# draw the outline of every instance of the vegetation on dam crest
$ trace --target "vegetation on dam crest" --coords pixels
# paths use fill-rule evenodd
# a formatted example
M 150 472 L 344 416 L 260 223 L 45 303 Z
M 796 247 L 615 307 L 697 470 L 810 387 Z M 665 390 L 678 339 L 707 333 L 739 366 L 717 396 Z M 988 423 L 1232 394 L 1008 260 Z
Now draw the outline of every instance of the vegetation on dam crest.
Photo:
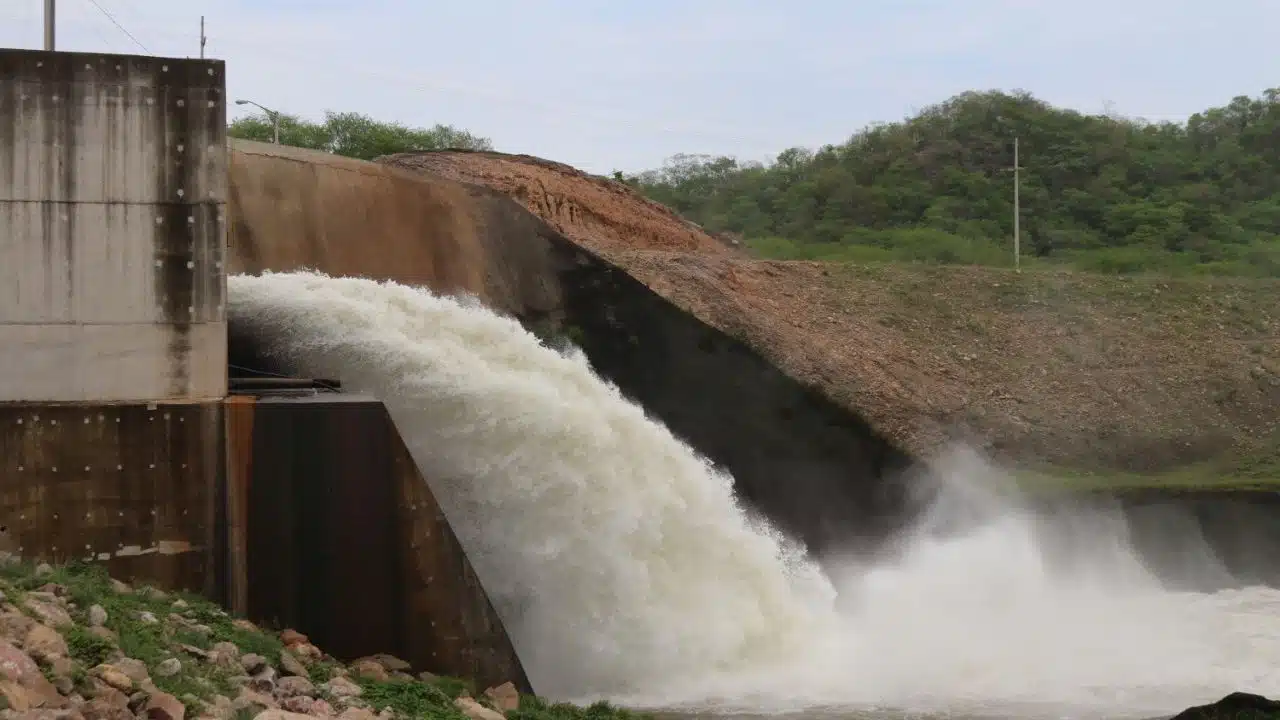
M 269 631 L 230 615 L 201 597 L 169 593 L 143 586 L 133 587 L 111 578 L 100 565 L 34 566 L 7 558 L 0 567 L 0 717 L 81 720 L 181 720 L 185 718 L 285 720 L 330 717 L 346 720 L 396 720 L 416 718 L 471 720 L 601 720 L 643 717 L 601 703 L 587 708 L 551 703 L 517 692 L 510 682 L 478 693 L 464 681 L 423 672 L 414 675 L 408 663 L 388 655 L 376 655 L 346 664 L 330 656 L 293 630 Z

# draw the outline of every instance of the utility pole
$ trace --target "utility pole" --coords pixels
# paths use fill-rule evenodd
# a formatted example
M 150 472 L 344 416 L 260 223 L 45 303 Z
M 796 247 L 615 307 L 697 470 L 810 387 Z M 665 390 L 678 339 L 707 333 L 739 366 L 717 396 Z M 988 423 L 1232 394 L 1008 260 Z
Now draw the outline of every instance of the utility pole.
M 206 36 L 205 35 L 205 20 L 204 16 L 200 16 L 200 58 L 203 59 L 205 55 Z
M 52 51 L 55 49 L 55 0 L 45 0 L 44 5 L 44 51 Z
M 1014 242 L 1015 272 L 1020 273 L 1020 176 L 1019 153 L 1019 142 L 1016 136 L 1014 142 L 1014 192 L 1013 196 L 1014 208 Z

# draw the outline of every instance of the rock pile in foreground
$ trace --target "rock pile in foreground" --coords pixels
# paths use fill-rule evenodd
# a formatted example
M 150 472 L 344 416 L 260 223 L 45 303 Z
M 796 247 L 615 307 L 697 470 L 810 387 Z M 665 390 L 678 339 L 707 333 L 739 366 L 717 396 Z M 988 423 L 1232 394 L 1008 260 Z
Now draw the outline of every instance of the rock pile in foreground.
M 558 720 L 626 718 L 632 714 L 601 704 L 586 708 L 549 704 L 533 696 L 521 696 L 510 682 L 476 694 L 464 681 L 425 673 L 411 676 L 409 664 L 389 655 L 376 655 L 343 665 L 294 631 L 268 632 L 197 597 L 173 595 L 148 587 L 133 588 L 109 577 L 100 566 L 36 567 L 9 562 L 0 568 L 0 718 L 87 720 L 188 720 L 302 720 L 306 718 L 340 718 L 344 720 L 397 720 L 404 718 L 469 720 Z

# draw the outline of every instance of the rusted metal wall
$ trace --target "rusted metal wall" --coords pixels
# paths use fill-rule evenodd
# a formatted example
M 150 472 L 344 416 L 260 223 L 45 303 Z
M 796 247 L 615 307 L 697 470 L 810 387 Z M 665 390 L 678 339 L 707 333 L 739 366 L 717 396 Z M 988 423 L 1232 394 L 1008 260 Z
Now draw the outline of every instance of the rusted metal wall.
M 226 389 L 225 248 L 226 163 L 224 69 L 222 61 L 0 49 L 0 400 L 101 402 L 161 399 L 221 398 Z
M 184 589 L 216 597 L 220 596 L 220 467 L 223 437 L 221 403 L 96 404 L 0 403 L 0 549 L 34 560 L 56 563 L 78 560 L 102 561 L 116 578 L 145 580 L 165 588 Z
M 347 659 L 388 651 L 412 663 L 416 669 L 468 677 L 485 686 L 510 681 L 527 690 L 528 682 L 501 623 L 381 403 L 365 396 L 325 394 L 307 398 L 232 398 L 227 400 L 228 545 L 232 550 L 230 588 L 243 588 L 242 603 L 247 615 L 257 621 L 300 629 L 328 652 Z M 236 547 L 244 548 L 242 566 L 235 558 Z M 244 567 L 242 581 L 234 577 L 236 567 Z

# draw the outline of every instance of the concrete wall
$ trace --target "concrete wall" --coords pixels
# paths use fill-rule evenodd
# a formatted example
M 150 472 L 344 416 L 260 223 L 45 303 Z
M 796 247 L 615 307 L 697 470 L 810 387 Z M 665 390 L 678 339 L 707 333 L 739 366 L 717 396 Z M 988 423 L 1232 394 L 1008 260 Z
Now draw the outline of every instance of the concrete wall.
M 226 173 L 224 66 L 221 61 L 0 49 L 0 283 L 0 400 L 85 401 L 216 398 L 225 394 L 224 274 Z
M 124 579 L 143 579 L 159 585 L 218 596 L 222 574 L 220 518 L 222 433 L 222 415 L 220 402 L 93 404 L 0 403 L 0 550 L 34 561 L 61 562 L 84 560 L 104 562 L 114 576 Z
M 348 660 L 381 652 L 393 653 L 420 670 L 471 678 L 482 688 L 510 681 L 528 691 L 529 683 L 504 628 L 445 517 L 381 403 L 370 397 L 328 393 L 309 397 L 233 397 L 227 399 L 229 588 L 232 608 L 260 622 L 302 630 L 327 652 Z
M 519 314 L 550 311 L 558 303 L 553 271 L 544 248 L 524 241 L 528 229 L 520 215 L 509 217 L 502 212 L 528 214 L 503 198 L 497 209 L 472 197 L 468 188 L 452 181 L 427 177 L 387 166 L 300 149 L 241 140 L 231 140 L 229 271 L 235 273 L 313 269 L 336 275 L 378 278 L 431 287 L 437 292 L 476 294 L 492 307 Z

